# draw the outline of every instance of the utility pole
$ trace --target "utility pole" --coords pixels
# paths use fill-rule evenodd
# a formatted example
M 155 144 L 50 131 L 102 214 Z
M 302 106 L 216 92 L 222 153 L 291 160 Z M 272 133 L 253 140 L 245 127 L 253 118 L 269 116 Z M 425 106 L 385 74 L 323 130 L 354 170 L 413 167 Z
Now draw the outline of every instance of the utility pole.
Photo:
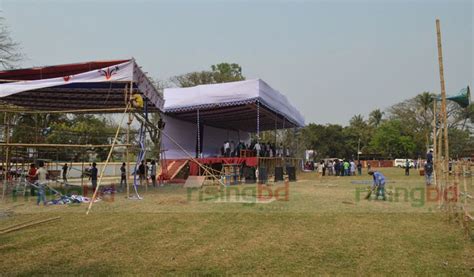
M 359 154 L 360 156 L 360 142 L 361 140 L 359 136 L 358 142 L 357 155 L 357 160 L 360 161 Z

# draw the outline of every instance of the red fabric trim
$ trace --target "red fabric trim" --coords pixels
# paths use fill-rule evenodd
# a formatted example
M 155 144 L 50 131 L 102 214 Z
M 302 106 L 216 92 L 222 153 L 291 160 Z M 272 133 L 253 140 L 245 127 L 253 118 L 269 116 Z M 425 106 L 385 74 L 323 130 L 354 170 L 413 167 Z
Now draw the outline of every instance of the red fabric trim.
M 243 158 L 237 157 L 223 158 L 219 158 L 215 157 L 217 158 L 202 158 L 196 159 L 199 163 L 207 165 L 212 164 L 220 163 L 225 164 L 241 164 L 245 163 L 247 165 L 245 166 L 255 167 L 258 165 L 258 161 L 257 157 L 249 157 Z M 191 160 L 189 160 L 190 174 L 192 176 L 197 176 L 199 172 L 199 165 Z M 162 164 L 169 164 L 173 161 L 171 160 L 167 160 Z M 181 160 L 183 159 L 178 159 Z
M 32 80 L 53 78 L 60 77 L 77 74 L 110 66 L 122 63 L 129 61 L 130 60 L 113 60 L 111 61 L 96 61 L 83 63 L 67 64 L 51 66 L 22 69 L 11 70 L 5 71 L 0 71 L 0 80 Z

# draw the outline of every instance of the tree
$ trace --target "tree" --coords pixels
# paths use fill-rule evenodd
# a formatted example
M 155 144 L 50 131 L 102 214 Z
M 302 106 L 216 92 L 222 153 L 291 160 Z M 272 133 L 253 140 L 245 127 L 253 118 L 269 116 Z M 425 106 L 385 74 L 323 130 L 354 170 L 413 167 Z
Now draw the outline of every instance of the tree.
M 215 65 L 211 65 L 211 71 L 200 71 L 192 72 L 176 76 L 171 78 L 171 82 L 180 87 L 190 87 L 205 84 L 209 84 L 231 82 L 236 81 L 245 80 L 245 78 L 242 74 L 242 70 L 241 66 L 235 63 L 230 64 L 228 63 L 220 63 Z
M 362 152 L 368 152 L 368 148 L 373 131 L 373 128 L 364 120 L 363 116 L 359 114 L 352 117 L 350 121 L 348 127 L 344 128 L 346 149 L 351 149 L 351 157 L 357 155 L 357 150 L 362 150 Z
M 389 118 L 402 122 L 402 126 L 406 127 L 407 132 L 412 136 L 416 146 L 415 153 L 424 153 L 430 145 L 429 138 L 432 131 L 433 109 L 433 99 L 435 95 L 428 92 L 424 92 L 412 98 L 396 104 L 392 106 L 388 109 L 389 114 Z M 448 120 L 453 123 L 453 117 L 451 115 L 455 109 L 454 105 L 449 105 L 448 110 Z
M 343 127 L 340 125 L 333 124 L 323 125 L 311 123 L 303 128 L 301 131 L 301 140 L 305 148 L 315 150 L 317 153 L 317 157 L 322 159 L 328 157 L 349 158 L 354 154 L 355 150 L 353 145 L 348 143 L 348 139 Z
M 191 87 L 204 84 L 209 84 L 214 83 L 212 72 L 208 71 L 202 71 L 200 72 L 192 72 L 177 76 L 171 78 L 171 82 L 178 86 L 179 87 Z
M 110 144 L 114 136 L 117 126 L 110 121 L 103 117 L 97 117 L 93 115 L 76 115 L 71 120 L 63 121 L 57 121 L 51 124 L 51 132 L 45 138 L 45 143 L 56 144 Z M 105 160 L 109 150 L 108 148 L 93 149 L 93 151 L 97 153 L 100 160 Z M 124 143 L 124 136 L 118 138 Z M 72 158 L 77 159 L 79 154 Z M 66 157 L 67 159 L 71 159 L 71 157 Z
M 376 130 L 372 139 L 370 143 L 372 148 L 378 152 L 388 157 L 395 158 L 404 158 L 413 157 L 416 149 L 416 145 L 411 135 L 409 135 L 406 129 L 403 125 L 402 121 L 398 120 L 390 120 L 382 123 Z
M 469 131 L 455 128 L 450 128 L 448 131 L 450 156 L 455 158 L 462 157 L 470 157 L 474 151 L 474 137 L 471 137 Z
M 11 69 L 15 67 L 20 60 L 22 60 L 23 56 L 19 51 L 20 46 L 18 42 L 14 41 L 11 37 L 11 35 L 7 25 L 6 25 L 4 17 L 0 17 L 0 63 L 3 68 L 7 69 Z
M 466 130 L 469 126 L 469 124 L 473 125 L 474 123 L 474 104 L 470 104 L 469 106 L 465 108 L 461 108 L 457 111 L 455 116 L 457 124 L 455 125 L 460 125 L 461 130 Z
M 379 126 L 382 121 L 382 120 L 384 113 L 379 109 L 375 109 L 377 110 L 373 110 L 369 115 L 369 125 L 370 125 L 376 128 Z
M 242 74 L 242 70 L 241 66 L 235 63 L 230 64 L 228 63 L 219 63 L 221 64 L 213 65 L 211 66 L 213 79 L 214 79 L 215 83 L 221 83 L 237 81 L 245 80 L 245 78 Z
M 12 128 L 11 139 L 12 142 L 23 143 L 43 143 L 51 128 L 53 123 L 58 123 L 63 122 L 67 120 L 67 116 L 60 114 L 31 114 L 27 113 L 23 114 L 15 114 L 11 119 Z

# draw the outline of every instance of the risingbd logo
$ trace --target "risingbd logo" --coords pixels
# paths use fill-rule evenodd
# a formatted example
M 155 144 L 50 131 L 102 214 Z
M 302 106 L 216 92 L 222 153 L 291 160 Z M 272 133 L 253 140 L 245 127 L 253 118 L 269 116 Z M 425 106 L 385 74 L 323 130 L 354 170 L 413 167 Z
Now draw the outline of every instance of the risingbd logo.
M 117 66 L 115 66 L 111 68 L 109 66 L 106 70 L 102 69 L 98 70 L 98 72 L 108 80 L 119 71 L 120 68 Z

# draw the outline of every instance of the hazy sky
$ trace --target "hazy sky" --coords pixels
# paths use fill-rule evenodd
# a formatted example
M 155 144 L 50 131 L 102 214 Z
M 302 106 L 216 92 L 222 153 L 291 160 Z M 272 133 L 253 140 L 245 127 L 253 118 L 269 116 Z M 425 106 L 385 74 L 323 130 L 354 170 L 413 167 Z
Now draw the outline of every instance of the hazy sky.
M 453 94 L 473 81 L 473 1 L 208 1 L 12 1 L 2 0 L 0 5 L 15 40 L 21 43 L 23 51 L 28 58 L 21 66 L 48 65 L 96 60 L 117 59 L 134 57 L 152 77 L 162 79 L 191 71 L 208 69 L 211 64 L 222 62 L 237 62 L 243 67 L 243 74 L 248 78 L 262 78 L 274 88 L 284 93 L 306 118 L 306 122 L 346 124 L 354 114 L 368 115 L 371 110 L 378 108 L 384 109 L 395 103 L 413 96 L 423 91 L 440 91 L 437 57 L 435 19 L 440 17 L 442 30 L 447 92 Z

